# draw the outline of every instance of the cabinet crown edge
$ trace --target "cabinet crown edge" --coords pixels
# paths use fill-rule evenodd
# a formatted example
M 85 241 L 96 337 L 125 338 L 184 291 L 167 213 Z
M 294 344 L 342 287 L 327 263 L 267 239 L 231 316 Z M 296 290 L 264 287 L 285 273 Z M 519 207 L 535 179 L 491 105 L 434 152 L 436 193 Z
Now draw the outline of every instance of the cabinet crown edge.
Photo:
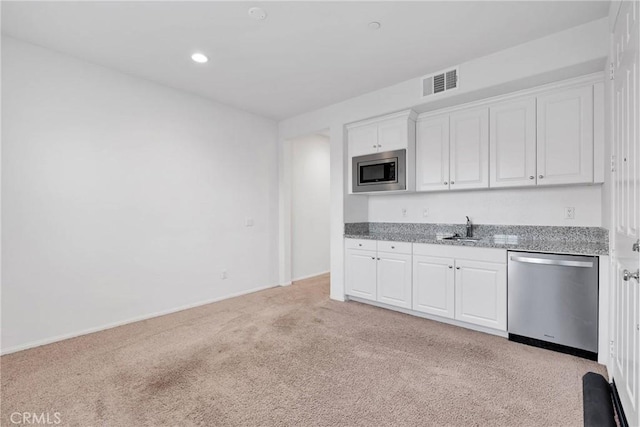
M 403 118 L 414 121 L 417 119 L 418 115 L 413 109 L 409 109 L 387 114 L 366 119 L 355 122 L 350 123 L 345 126 L 347 130 L 376 123 L 387 120 Z

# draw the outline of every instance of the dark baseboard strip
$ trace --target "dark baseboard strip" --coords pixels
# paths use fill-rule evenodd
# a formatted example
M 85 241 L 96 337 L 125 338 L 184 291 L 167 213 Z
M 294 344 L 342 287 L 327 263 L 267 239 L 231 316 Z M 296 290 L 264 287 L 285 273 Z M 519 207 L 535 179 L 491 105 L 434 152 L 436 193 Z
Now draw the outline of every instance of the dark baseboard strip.
M 514 334 L 509 334 L 509 340 L 512 341 L 528 345 L 538 347 L 563 353 L 595 361 L 597 361 L 597 353 L 567 346 L 522 336 Z
M 616 414 L 617 414 L 620 427 L 629 427 L 620 399 L 614 380 L 611 384 L 612 398 L 615 409 Z

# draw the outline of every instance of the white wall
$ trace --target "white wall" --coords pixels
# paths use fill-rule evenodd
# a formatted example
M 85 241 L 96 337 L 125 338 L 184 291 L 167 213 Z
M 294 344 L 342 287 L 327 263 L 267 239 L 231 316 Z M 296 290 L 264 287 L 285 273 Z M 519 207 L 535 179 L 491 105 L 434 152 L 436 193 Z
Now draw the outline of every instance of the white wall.
M 601 70 L 608 53 L 608 18 L 595 21 L 460 64 L 460 87 L 451 94 L 443 94 L 437 98 L 443 100 L 450 96 L 458 102 L 465 102 L 502 93 L 507 89 L 512 91 Z M 284 120 L 279 123 L 279 145 L 281 158 L 285 156 L 287 143 L 289 139 L 314 132 L 329 127 L 331 136 L 331 298 L 341 301 L 344 297 L 344 270 L 343 223 L 368 220 L 368 196 L 346 196 L 345 165 L 345 137 L 344 124 L 409 108 L 426 109 L 420 95 L 420 77 L 412 79 L 329 106 Z M 288 257 L 280 257 L 281 282 L 287 281 Z M 285 234 L 280 234 L 280 253 L 286 253 L 290 241 Z M 285 192 L 280 191 L 281 215 L 286 216 L 287 201 Z M 281 189 L 286 187 L 287 175 L 280 175 Z M 281 222 L 286 230 L 287 217 L 281 217 Z
M 601 186 L 584 186 L 512 189 L 500 189 L 428 193 L 417 193 L 401 195 L 369 196 L 369 222 L 395 222 L 462 223 L 466 221 L 465 216 L 469 216 L 473 223 L 482 224 L 539 225 L 572 226 L 601 226 Z M 575 207 L 575 219 L 571 220 L 565 219 L 564 207 Z M 401 213 L 404 207 L 407 211 L 406 217 Z M 426 209 L 427 217 L 423 216 Z
M 306 137 L 296 138 L 292 143 L 292 279 L 296 280 L 329 272 L 329 236 L 330 226 L 329 222 L 330 206 L 330 152 L 329 137 L 315 134 Z
M 12 39 L 2 38 L 2 230 L 2 352 L 6 352 L 83 332 L 277 284 L 277 234 L 278 224 L 277 127 L 275 122 Z M 254 218 L 255 226 L 245 227 L 245 218 Z M 221 280 L 221 270 L 228 270 L 228 280 Z

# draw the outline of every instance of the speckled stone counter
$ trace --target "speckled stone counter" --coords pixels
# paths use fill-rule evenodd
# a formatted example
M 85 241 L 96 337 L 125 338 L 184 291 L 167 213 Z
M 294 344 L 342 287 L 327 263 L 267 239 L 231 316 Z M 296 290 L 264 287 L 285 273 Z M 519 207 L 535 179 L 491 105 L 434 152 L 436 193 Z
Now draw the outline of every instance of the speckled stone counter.
M 492 248 L 538 252 L 587 255 L 608 255 L 609 248 L 608 233 L 606 229 L 598 227 L 527 226 L 512 226 L 473 224 L 473 237 L 481 239 L 476 242 L 454 241 L 441 239 L 457 234 L 463 236 L 466 232 L 465 224 L 383 223 L 346 223 L 345 228 L 345 238 L 353 238 L 435 244 Z

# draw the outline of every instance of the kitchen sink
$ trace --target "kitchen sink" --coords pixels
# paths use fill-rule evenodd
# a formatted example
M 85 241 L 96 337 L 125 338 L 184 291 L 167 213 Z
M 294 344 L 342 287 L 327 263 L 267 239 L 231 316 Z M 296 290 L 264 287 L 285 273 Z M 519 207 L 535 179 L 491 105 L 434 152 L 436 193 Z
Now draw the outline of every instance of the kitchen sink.
M 458 236 L 448 236 L 450 237 L 445 237 L 441 240 L 446 240 L 462 242 L 478 242 L 482 239 L 478 238 L 477 238 Z

